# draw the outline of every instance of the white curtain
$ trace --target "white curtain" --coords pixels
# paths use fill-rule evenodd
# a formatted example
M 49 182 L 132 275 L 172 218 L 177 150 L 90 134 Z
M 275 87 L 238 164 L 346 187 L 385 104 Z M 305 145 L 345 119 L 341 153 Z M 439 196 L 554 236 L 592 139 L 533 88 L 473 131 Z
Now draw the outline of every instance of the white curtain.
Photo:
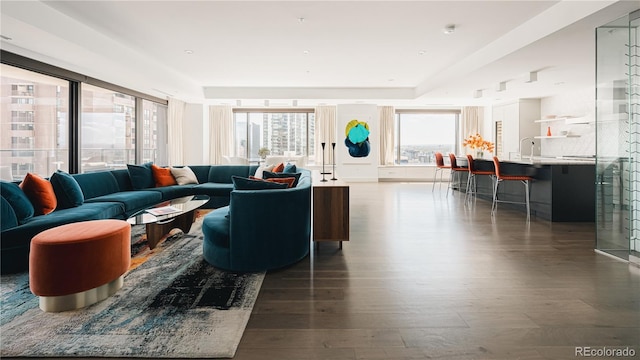
M 223 156 L 229 156 L 233 153 L 234 139 L 234 128 L 232 107 L 227 105 L 221 105 L 217 106 L 209 106 L 209 127 L 210 135 L 209 148 L 210 162 L 213 164 L 223 164 Z
M 183 129 L 184 123 L 184 115 L 186 106 L 185 102 L 172 98 L 168 98 L 168 135 L 167 139 L 168 143 L 168 165 L 174 166 L 179 165 L 184 165 Z
M 336 141 L 336 106 L 319 106 L 315 108 L 315 164 L 322 164 L 323 154 L 321 143 L 325 141 L 325 164 L 333 164 L 333 153 L 331 150 L 331 143 Z
M 395 161 L 394 146 L 395 148 L 395 108 L 392 106 L 378 106 L 380 123 L 380 165 L 393 165 Z
M 466 138 L 471 135 L 475 135 L 476 133 L 480 133 L 483 126 L 484 114 L 484 107 L 463 107 L 461 113 L 461 131 L 460 135 L 462 139 Z M 470 151 L 470 149 L 462 149 L 466 151 Z M 483 138 L 490 138 L 483 135 Z M 462 142 L 460 140 L 460 145 Z

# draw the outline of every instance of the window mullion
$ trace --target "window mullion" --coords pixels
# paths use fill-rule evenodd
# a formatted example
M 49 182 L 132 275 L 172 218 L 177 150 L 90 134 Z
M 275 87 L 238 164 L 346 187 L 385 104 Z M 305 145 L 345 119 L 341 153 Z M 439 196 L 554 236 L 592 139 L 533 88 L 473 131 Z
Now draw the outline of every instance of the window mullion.
M 68 129 L 69 133 L 68 154 L 69 167 L 68 169 L 69 173 L 75 174 L 80 172 L 80 115 L 81 93 L 81 82 L 69 81 L 69 115 L 68 122 L 69 120 Z

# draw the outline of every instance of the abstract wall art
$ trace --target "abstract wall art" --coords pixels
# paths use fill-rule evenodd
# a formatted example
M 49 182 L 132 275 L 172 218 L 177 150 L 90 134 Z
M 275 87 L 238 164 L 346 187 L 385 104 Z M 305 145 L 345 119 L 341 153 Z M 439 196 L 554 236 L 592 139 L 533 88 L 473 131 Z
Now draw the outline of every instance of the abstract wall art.
M 351 157 L 366 157 L 370 154 L 371 146 L 369 140 L 369 136 L 370 132 L 368 123 L 364 121 L 360 121 L 355 118 L 347 123 L 345 130 L 345 144 Z

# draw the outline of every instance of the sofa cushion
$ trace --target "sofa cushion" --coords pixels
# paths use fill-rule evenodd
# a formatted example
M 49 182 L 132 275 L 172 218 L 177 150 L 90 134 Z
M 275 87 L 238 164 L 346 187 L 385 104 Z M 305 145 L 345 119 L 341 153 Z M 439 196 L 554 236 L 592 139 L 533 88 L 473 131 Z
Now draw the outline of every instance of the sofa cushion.
M 85 202 L 95 203 L 96 202 L 118 202 L 124 204 L 125 215 L 127 217 L 138 211 L 150 206 L 160 203 L 162 200 L 162 196 L 160 192 L 149 190 L 137 190 L 135 191 L 131 191 L 119 192 L 105 195 L 87 200 Z
M 57 206 L 57 199 L 52 184 L 47 180 L 33 173 L 27 173 L 27 174 L 19 186 L 23 191 L 34 207 L 34 215 L 45 215 L 54 211 Z
M 283 172 L 286 173 L 295 173 L 297 172 L 297 168 L 295 164 L 287 163 L 284 167 Z
M 117 183 L 118 191 L 129 191 L 134 190 L 131 179 L 128 169 L 119 169 L 115 170 L 111 170 L 109 171 L 114 177 Z
M 34 207 L 26 195 L 18 185 L 14 183 L 4 181 L 0 181 L 0 192 L 15 212 L 18 223 L 21 224 L 25 222 L 34 215 Z
M 198 184 L 198 180 L 194 172 L 187 166 L 179 168 L 172 167 L 170 170 L 176 181 L 178 185 L 194 184 Z
M 159 192 L 162 196 L 162 201 L 169 200 L 190 195 L 198 194 L 194 190 L 194 185 L 190 184 L 188 185 L 173 185 L 169 186 L 159 187 L 148 189 L 150 191 L 154 191 Z
M 177 183 L 171 172 L 171 168 L 163 168 L 154 164 L 151 165 L 154 180 L 155 184 L 155 187 L 163 187 L 167 186 L 176 185 Z
M 263 178 L 265 179 L 278 178 L 289 178 L 291 177 L 295 178 L 295 182 L 294 180 L 292 187 L 296 187 L 298 183 L 301 176 L 301 173 L 279 173 L 269 172 L 265 171 L 264 173 L 263 171 Z
M 203 220 L 202 227 L 203 234 L 217 247 L 228 248 L 230 247 L 230 234 L 229 211 L 229 205 L 215 210 L 205 216 Z
M 239 190 L 259 190 L 278 189 L 282 189 L 287 188 L 287 184 L 271 182 L 261 180 L 257 180 L 236 176 L 232 176 L 232 180 L 234 185 L 234 189 Z
M 45 216 L 37 216 L 32 218 L 24 224 L 2 232 L 2 244 L 3 252 L 5 248 L 20 247 L 28 246 L 30 239 L 37 234 L 45 230 L 61 225 L 81 221 L 105 219 L 124 219 L 124 209 L 122 203 L 104 202 L 98 203 L 86 203 L 81 206 L 73 208 L 57 210 Z
M 233 183 L 211 183 L 207 182 L 209 183 L 200 184 L 193 187 L 193 194 L 200 194 L 212 196 L 220 196 L 229 197 L 231 192 L 234 188 Z
M 120 191 L 117 180 L 111 172 L 107 171 L 100 171 L 100 172 L 76 174 L 72 175 L 79 184 L 84 196 L 85 202 L 89 199 L 113 193 L 116 193 Z
M 50 181 L 53 187 L 58 203 L 58 209 L 63 209 L 75 207 L 82 205 L 84 201 L 84 196 L 80 187 L 76 180 L 69 174 L 58 169 L 56 172 L 52 174 Z
M 15 212 L 9 203 L 4 197 L 0 197 L 0 231 L 4 231 L 11 228 L 18 226 L 18 221 Z
M 210 165 L 192 165 L 188 167 L 193 171 L 193 172 L 196 176 L 198 183 L 202 184 L 208 182 L 208 181 L 210 170 L 212 166 Z M 177 167 L 180 168 L 182 167 Z
M 132 185 L 134 190 L 138 190 L 150 188 L 154 187 L 155 183 L 151 167 L 152 163 L 148 162 L 140 165 L 131 164 L 127 164 L 127 168 L 130 176 Z
M 212 166 L 209 173 L 208 182 L 221 183 L 232 183 L 232 176 L 236 176 L 243 177 L 247 178 L 250 174 L 250 168 L 245 165 L 220 165 L 216 166 Z

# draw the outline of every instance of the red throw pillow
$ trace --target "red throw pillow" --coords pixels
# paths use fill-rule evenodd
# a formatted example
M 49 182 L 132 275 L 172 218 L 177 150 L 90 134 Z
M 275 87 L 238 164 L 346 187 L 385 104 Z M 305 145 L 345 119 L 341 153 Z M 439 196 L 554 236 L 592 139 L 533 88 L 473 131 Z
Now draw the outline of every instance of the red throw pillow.
M 173 185 L 176 185 L 177 183 L 174 177 L 171 172 L 171 168 L 163 168 L 156 165 L 152 163 L 151 167 L 156 187 L 161 187 Z
M 37 215 L 45 215 L 54 211 L 57 206 L 57 199 L 52 184 L 47 180 L 37 175 L 28 172 L 24 179 L 19 185 L 34 207 L 35 213 Z
M 273 172 L 277 173 L 282 172 L 283 172 L 284 168 L 284 164 L 282 163 L 280 163 L 274 167 L 272 171 Z
M 281 183 L 285 183 L 287 184 L 287 188 L 291 188 L 293 185 L 296 179 L 293 177 L 288 177 L 284 178 L 272 178 L 264 179 L 269 182 Z

